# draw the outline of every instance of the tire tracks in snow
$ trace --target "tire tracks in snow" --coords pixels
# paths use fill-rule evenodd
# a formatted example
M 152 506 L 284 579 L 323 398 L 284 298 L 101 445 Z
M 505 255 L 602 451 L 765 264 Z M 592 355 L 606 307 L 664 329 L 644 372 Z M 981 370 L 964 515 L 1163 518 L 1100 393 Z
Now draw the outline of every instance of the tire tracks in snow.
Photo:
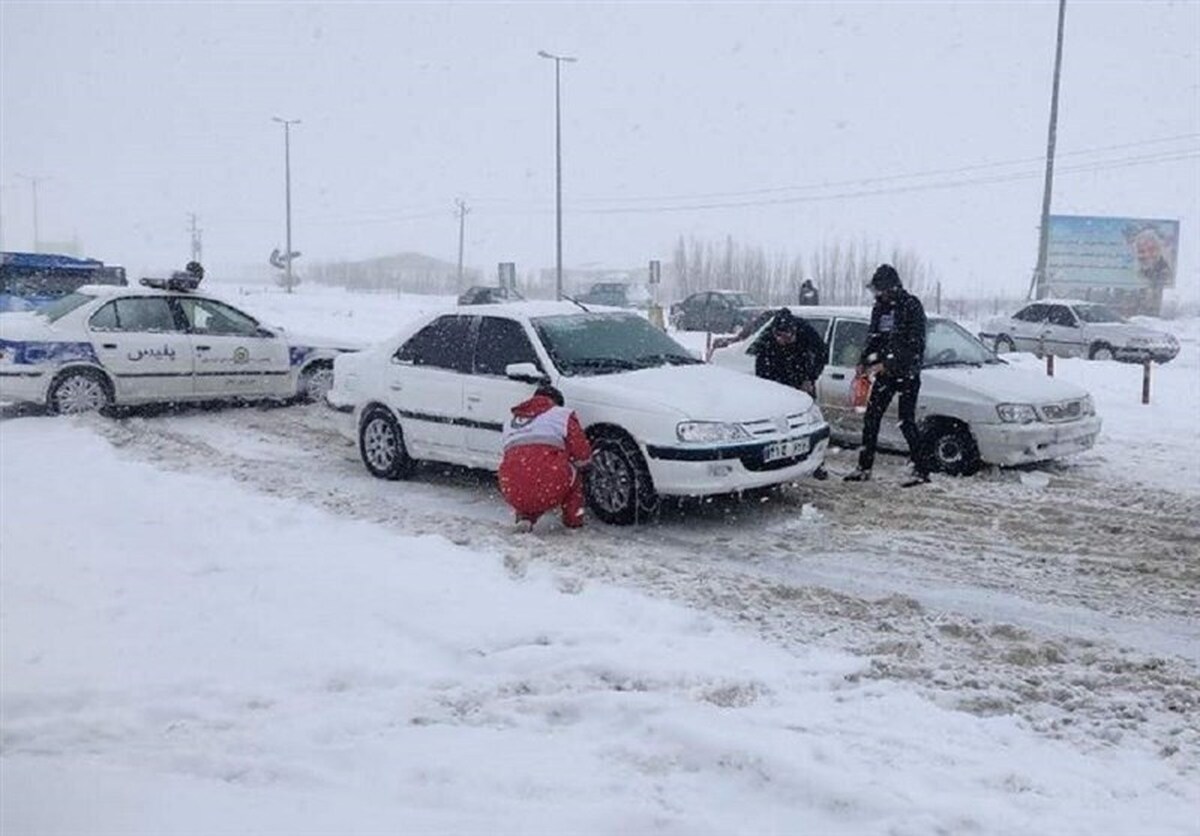
M 1181 644 L 1194 643 L 1200 570 L 1200 500 L 1135 486 L 1104 484 L 1060 466 L 1030 489 L 1017 471 L 989 472 L 967 481 L 938 478 L 930 489 L 899 490 L 899 461 L 879 461 L 876 482 L 855 486 L 812 481 L 751 501 L 718 500 L 665 508 L 658 522 L 629 530 L 593 525 L 579 537 L 554 528 L 533 538 L 509 533 L 491 476 L 454 469 L 428 467 L 412 482 L 375 481 L 363 470 L 354 446 L 337 431 L 338 416 L 316 405 L 112 419 L 78 418 L 128 454 L 169 469 L 223 475 L 262 493 L 299 500 L 329 513 L 381 523 L 406 534 L 442 536 L 460 545 L 500 554 L 516 578 L 532 563 L 564 572 L 563 591 L 577 590 L 580 577 L 625 584 L 712 612 L 789 647 L 820 645 L 849 650 L 865 658 L 860 678 L 913 682 L 942 705 L 985 715 L 1015 714 L 1046 734 L 1100 747 L 1131 738 L 1154 749 L 1184 772 L 1200 772 L 1200 681 L 1196 660 L 1161 650 L 1161 636 L 1178 626 Z M 1130 640 L 1125 624 L 1147 632 L 1144 643 Z

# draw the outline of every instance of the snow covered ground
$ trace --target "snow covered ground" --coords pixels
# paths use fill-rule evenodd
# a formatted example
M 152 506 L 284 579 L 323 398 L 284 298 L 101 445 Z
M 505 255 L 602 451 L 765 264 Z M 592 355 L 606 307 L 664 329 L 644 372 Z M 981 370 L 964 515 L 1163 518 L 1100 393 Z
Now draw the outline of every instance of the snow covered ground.
M 431 466 L 402 484 L 371 480 L 323 407 L 299 406 L 66 419 L 19 415 L 0 422 L 0 831 L 7 833 L 972 833 L 1187 834 L 1200 828 L 1200 322 L 1168 323 L 1185 345 L 1175 362 L 1155 369 L 1153 403 L 1140 405 L 1140 367 L 1058 360 L 1056 373 L 1091 389 L 1106 425 L 1095 450 L 1063 463 L 935 481 L 928 491 L 896 493 L 888 485 L 901 460 L 885 456 L 880 481 L 863 486 L 810 482 L 769 497 L 670 506 L 652 526 L 516 536 L 488 475 Z M 230 300 L 294 331 L 371 342 L 447 299 L 357 295 L 303 286 L 297 294 L 227 288 Z M 835 450 L 830 465 L 849 470 L 852 453 Z

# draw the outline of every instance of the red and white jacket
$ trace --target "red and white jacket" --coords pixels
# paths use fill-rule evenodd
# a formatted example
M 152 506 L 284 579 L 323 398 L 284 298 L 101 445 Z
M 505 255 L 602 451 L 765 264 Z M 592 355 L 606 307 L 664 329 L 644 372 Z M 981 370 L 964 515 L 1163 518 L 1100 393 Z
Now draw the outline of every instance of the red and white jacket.
M 591 448 L 577 416 L 573 410 L 558 405 L 550 398 L 543 395 L 536 395 L 512 408 L 512 415 L 503 427 L 503 448 L 506 453 L 515 448 L 530 445 L 546 446 L 564 451 L 573 464 L 585 464 L 591 457 Z

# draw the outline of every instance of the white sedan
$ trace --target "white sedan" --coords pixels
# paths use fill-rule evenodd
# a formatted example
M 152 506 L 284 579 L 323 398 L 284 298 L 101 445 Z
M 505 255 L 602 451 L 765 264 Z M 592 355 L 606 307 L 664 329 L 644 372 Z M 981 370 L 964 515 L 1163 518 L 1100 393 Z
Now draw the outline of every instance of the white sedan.
M 992 317 L 984 325 L 979 337 L 1001 354 L 1015 350 L 1069 357 L 1083 357 L 1096 360 L 1153 361 L 1165 364 L 1179 353 L 1179 343 L 1173 335 L 1127 321 L 1103 304 L 1073 300 L 1044 299 L 1028 304 L 1010 316 Z
M 417 459 L 497 470 L 501 459 L 501 431 L 512 407 L 529 397 L 540 380 L 550 381 L 563 392 L 567 406 L 576 410 L 594 448 L 587 484 L 587 502 L 597 517 L 608 523 L 629 524 L 653 511 L 661 495 L 694 496 L 727 493 L 786 482 L 811 473 L 823 462 L 829 431 L 819 408 L 803 392 L 706 365 L 636 312 L 588 311 L 566 302 L 531 302 L 477 307 L 422 318 L 388 340 L 364 352 L 339 356 L 334 364 L 334 385 L 327 398 L 332 406 L 354 413 L 346 432 L 356 438 L 365 467 L 376 477 L 396 479 L 410 474 Z
M 917 406 L 917 416 L 927 457 L 934 468 L 953 475 L 972 474 L 981 464 L 1012 465 L 1041 461 L 1089 450 L 1102 426 L 1089 393 L 1076 385 L 1038 373 L 1016 369 L 1001 360 L 959 324 L 941 317 L 929 316 L 922 383 Z M 830 360 L 817 384 L 818 401 L 828 419 L 835 438 L 851 444 L 860 443 L 864 415 L 852 406 L 851 383 L 869 330 L 870 310 L 862 308 L 830 307 L 793 307 L 791 311 L 814 327 L 830 347 Z M 713 350 L 711 362 L 754 375 L 755 355 L 770 318 L 766 315 L 751 329 Z M 898 399 L 894 399 L 881 428 L 879 443 L 882 448 L 904 451 L 908 449 L 898 424 Z
M 115 405 L 231 399 L 320 399 L 331 385 L 333 357 L 343 350 L 289 339 L 280 329 L 266 327 L 249 315 L 220 300 L 200 293 L 151 287 L 88 285 L 35 312 L 0 313 L 0 401 L 42 405 L 57 413 L 85 412 Z

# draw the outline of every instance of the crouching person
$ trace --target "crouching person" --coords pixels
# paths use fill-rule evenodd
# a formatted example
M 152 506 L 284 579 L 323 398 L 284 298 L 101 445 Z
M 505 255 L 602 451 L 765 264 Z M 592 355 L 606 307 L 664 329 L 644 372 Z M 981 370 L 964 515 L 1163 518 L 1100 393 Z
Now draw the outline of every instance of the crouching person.
M 574 411 L 563 406 L 564 400 L 560 391 L 549 384 L 542 384 L 531 398 L 512 408 L 512 415 L 503 428 L 503 457 L 499 471 L 499 485 L 504 498 L 515 511 L 517 531 L 530 531 L 541 516 L 556 507 L 561 507 L 563 524 L 569 528 L 582 527 L 584 520 L 584 499 L 582 471 L 590 462 L 591 448 Z

